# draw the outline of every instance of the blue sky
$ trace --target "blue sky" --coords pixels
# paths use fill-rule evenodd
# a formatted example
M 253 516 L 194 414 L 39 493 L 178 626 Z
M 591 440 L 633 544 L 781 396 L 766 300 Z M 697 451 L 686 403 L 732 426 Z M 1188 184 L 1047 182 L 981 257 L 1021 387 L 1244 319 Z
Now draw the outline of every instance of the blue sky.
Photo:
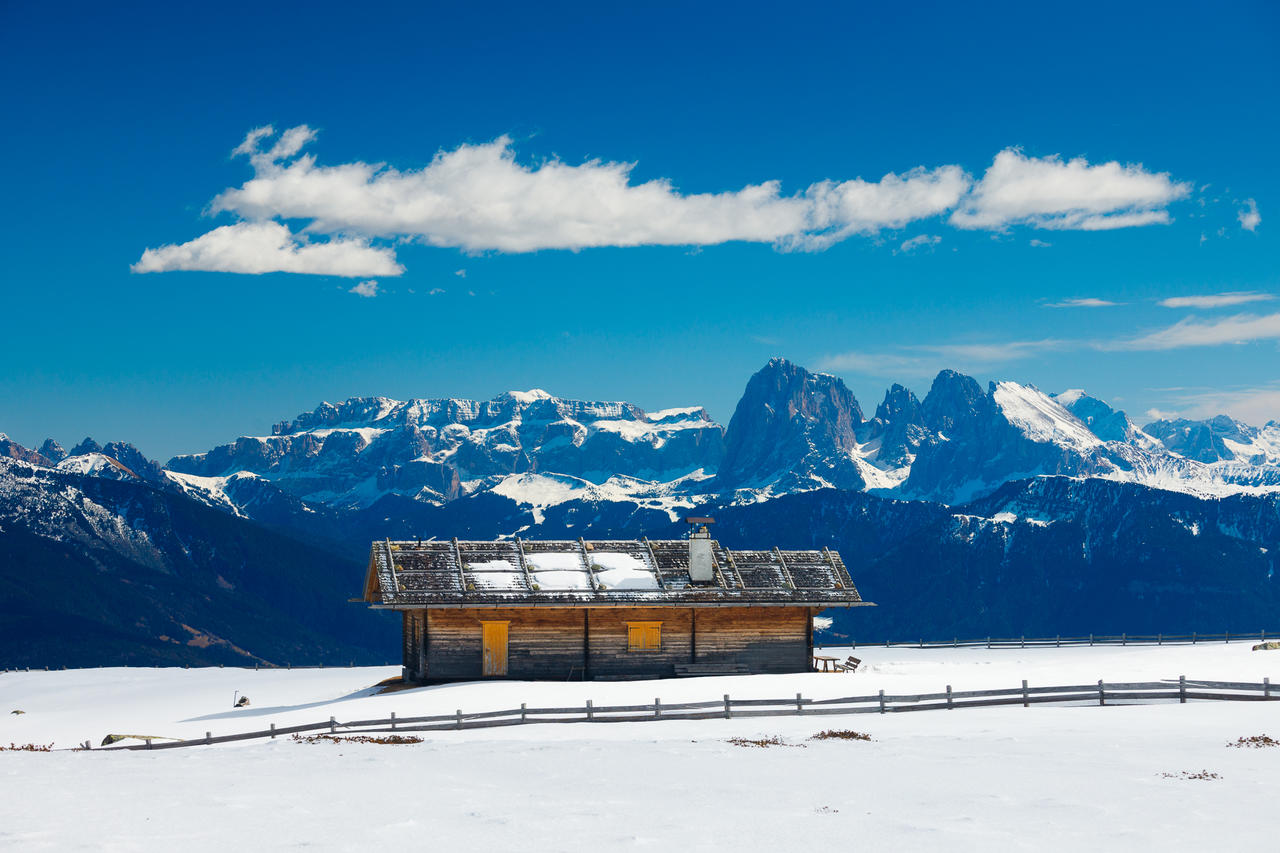
M 4 4 L 0 14 L 5 198 L 0 249 L 7 330 L 0 340 L 0 429 L 21 442 L 128 439 L 159 459 L 256 433 L 321 402 L 359 395 L 490 397 L 504 389 L 540 387 L 565 397 L 627 399 L 647 408 L 701 404 L 726 423 L 748 376 L 775 354 L 844 376 L 869 414 L 893 380 L 924 394 L 940 367 L 1057 390 L 1080 386 L 1144 419 L 1149 410 L 1201 416 L 1223 409 L 1256 423 L 1280 416 L 1280 254 L 1276 238 L 1280 7 L 1270 3 L 1093 5 L 913 5 L 909 8 L 680 4 L 608 9 L 582 4 L 467 8 L 313 4 L 282 10 L 221 3 L 215 11 Z

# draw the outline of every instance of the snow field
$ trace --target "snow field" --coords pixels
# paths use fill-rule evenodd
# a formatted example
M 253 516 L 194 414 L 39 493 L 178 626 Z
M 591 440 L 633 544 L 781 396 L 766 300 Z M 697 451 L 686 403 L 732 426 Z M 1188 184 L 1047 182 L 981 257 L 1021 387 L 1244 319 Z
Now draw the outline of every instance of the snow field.
M 902 714 L 594 724 L 553 724 L 424 734 L 424 743 L 408 746 L 297 743 L 287 739 L 156 752 L 0 753 L 0 847 L 11 849 L 213 850 L 309 847 L 340 850 L 452 846 L 531 850 L 666 848 L 786 851 L 814 846 L 958 850 L 1135 849 L 1208 850 L 1275 845 L 1274 792 L 1280 780 L 1280 749 L 1228 749 L 1228 741 L 1264 732 L 1280 738 L 1280 704 L 1222 702 L 1116 707 L 1008 707 Z M 857 649 L 865 667 L 853 675 L 809 674 L 601 683 L 468 682 L 372 696 L 368 686 L 396 671 L 390 668 L 262 671 L 223 669 L 111 669 L 0 674 L 0 742 L 71 744 L 113 733 L 189 736 L 345 718 L 438 713 L 529 705 L 703 700 L 720 697 L 834 696 L 1011 686 L 1173 678 L 1280 681 L 1280 652 L 1250 652 L 1247 643 L 1206 646 L 989 650 Z M 873 742 L 806 740 L 827 727 L 868 732 Z M 735 747 L 726 738 L 771 736 L 805 746 Z M 1201 781 L 1161 776 L 1203 770 L 1219 773 L 1219 780 Z M 235 689 L 251 695 L 250 708 L 230 709 Z

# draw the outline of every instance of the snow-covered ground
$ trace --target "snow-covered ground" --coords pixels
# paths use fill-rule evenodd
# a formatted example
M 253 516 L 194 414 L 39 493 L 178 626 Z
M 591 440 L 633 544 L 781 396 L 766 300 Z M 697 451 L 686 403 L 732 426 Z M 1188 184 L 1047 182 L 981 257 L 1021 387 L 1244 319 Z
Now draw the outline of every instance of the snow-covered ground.
M 825 847 L 973 850 L 1132 849 L 1212 850 L 1275 846 L 1274 795 L 1280 783 L 1280 749 L 1227 749 L 1237 737 L 1267 733 L 1280 738 L 1280 703 L 1216 703 L 1114 707 L 1010 707 L 901 714 L 595 724 L 554 724 L 427 734 L 421 745 L 391 746 L 271 741 L 153 752 L 0 752 L 0 846 L 7 849 L 218 850 L 473 847 L 481 849 L 560 850 L 654 848 L 785 851 Z M 864 666 L 855 674 L 808 674 L 603 683 L 488 682 L 447 685 L 376 695 L 370 687 L 396 669 L 257 670 L 108 669 L 0 674 L 0 744 L 98 742 L 108 733 L 187 737 L 327 720 L 400 716 L 532 706 L 704 700 L 721 697 L 837 696 L 1016 686 L 1164 679 L 1280 680 L 1280 652 L 1251 652 L 1247 643 L 1196 646 L 1004 650 L 860 648 Z M 826 727 L 867 732 L 873 741 L 809 741 Z M 740 747 L 726 739 L 773 735 L 795 746 Z M 251 696 L 250 708 L 230 708 L 236 690 Z M 1195 781 L 1179 775 L 1204 769 L 1221 778 Z

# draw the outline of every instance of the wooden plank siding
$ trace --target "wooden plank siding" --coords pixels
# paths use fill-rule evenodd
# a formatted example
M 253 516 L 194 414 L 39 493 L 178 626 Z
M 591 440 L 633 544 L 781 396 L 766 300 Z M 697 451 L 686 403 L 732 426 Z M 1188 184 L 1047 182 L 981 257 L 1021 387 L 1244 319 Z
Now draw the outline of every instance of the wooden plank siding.
M 811 615 L 815 610 L 808 607 L 722 607 L 716 608 L 640 607 L 630 608 L 472 608 L 404 611 L 404 663 L 406 679 L 419 681 L 481 678 L 482 668 L 482 621 L 508 621 L 508 678 L 523 680 L 672 677 L 676 663 L 739 663 L 758 673 L 802 672 L 809 668 L 812 654 Z M 661 622 L 661 648 L 656 651 L 628 651 L 628 624 L 632 622 Z
M 524 608 L 478 608 L 426 610 L 427 649 L 425 678 L 433 680 L 470 679 L 482 677 L 482 658 L 481 621 L 508 621 L 508 678 L 522 680 L 567 680 L 575 668 L 574 678 L 582 677 L 583 653 L 583 619 L 580 611 L 567 608 L 530 609 Z
M 590 622 L 590 657 L 588 667 L 591 678 L 628 676 L 635 677 L 670 677 L 675 675 L 674 665 L 691 661 L 691 638 L 692 610 L 688 608 L 645 607 L 641 608 L 613 608 L 588 610 Z M 661 622 L 661 647 L 656 651 L 628 652 L 628 622 Z

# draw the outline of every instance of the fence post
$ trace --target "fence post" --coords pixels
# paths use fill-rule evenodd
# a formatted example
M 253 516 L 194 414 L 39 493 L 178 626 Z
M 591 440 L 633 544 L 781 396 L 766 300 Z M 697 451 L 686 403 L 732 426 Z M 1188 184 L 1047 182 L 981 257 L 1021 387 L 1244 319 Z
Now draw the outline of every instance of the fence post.
M 146 747 L 148 750 L 152 749 L 152 739 L 150 738 L 146 738 Z
M 886 709 L 885 702 L 885 693 L 882 688 L 879 692 L 879 696 L 880 712 L 881 714 L 885 713 Z
M 655 697 L 654 706 L 654 714 L 655 718 L 660 716 L 661 712 L 661 706 L 659 697 Z
M 1098 682 L 1098 687 L 1099 705 L 1101 706 L 1105 705 L 1105 693 L 1103 680 L 1100 679 Z
M 731 703 L 729 694 L 724 694 L 723 698 L 724 702 L 724 715 L 726 719 L 731 719 Z
M 590 699 L 586 699 L 586 712 L 587 720 L 589 721 L 593 720 L 593 701 Z
M 1091 648 L 1094 644 L 1093 634 L 1091 633 L 1090 632 L 1089 639 L 1089 645 Z
M 1025 649 L 1025 636 L 1024 634 L 1021 638 L 1021 648 Z
M 796 711 L 797 715 L 802 714 L 803 710 L 802 704 L 803 704 L 802 694 L 797 692 L 796 697 Z
M 270 736 L 273 740 L 276 736 L 275 728 L 276 727 L 274 722 L 270 724 Z
M 1186 703 L 1186 680 L 1185 675 L 1179 675 L 1179 699 L 1180 703 Z
M 987 638 L 986 648 L 989 650 L 991 647 L 991 638 L 989 635 Z
M 397 725 L 395 712 L 390 712 L 390 726 L 392 730 L 395 730 Z
M 1128 645 L 1127 644 L 1127 633 L 1122 633 L 1122 646 Z
M 1224 643 L 1229 643 L 1229 631 L 1228 631 L 1224 633 Z
M 456 709 L 456 728 L 460 730 L 463 724 L 462 721 L 462 712 L 460 709 Z
M 1196 644 L 1197 638 L 1197 633 L 1193 631 L 1191 637 L 1192 635 L 1192 645 Z
M 946 685 L 947 707 L 948 710 L 952 710 L 953 708 L 952 685 Z
M 1055 647 L 1060 647 L 1061 645 L 1061 641 L 1060 634 L 1055 636 Z
M 1158 633 L 1157 638 L 1157 643 L 1158 645 L 1162 645 L 1162 634 Z
M 205 739 L 205 743 L 206 745 L 211 744 L 211 732 L 206 731 L 206 734 Z
M 1029 707 L 1028 681 L 1025 679 L 1022 680 L 1022 685 L 1023 707 Z
M 1270 684 L 1269 677 L 1264 677 L 1263 682 L 1263 690 L 1264 698 L 1270 698 Z
M 527 704 L 522 702 L 520 707 L 521 709 L 521 722 L 523 723 L 527 722 Z
M 336 721 L 334 716 L 331 716 L 329 721 L 331 734 L 336 733 Z

